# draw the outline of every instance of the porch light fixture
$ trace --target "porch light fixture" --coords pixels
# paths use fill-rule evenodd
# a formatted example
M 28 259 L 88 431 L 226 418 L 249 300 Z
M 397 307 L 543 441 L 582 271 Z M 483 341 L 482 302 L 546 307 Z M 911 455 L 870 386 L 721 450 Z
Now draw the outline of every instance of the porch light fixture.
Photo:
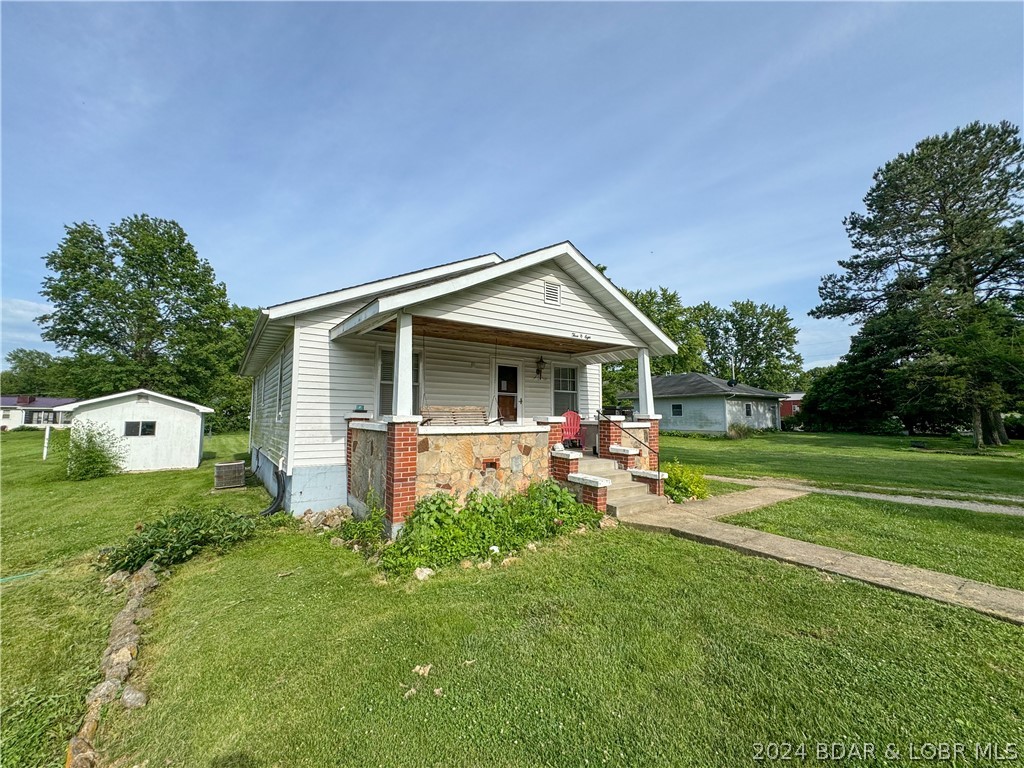
M 542 379 L 543 372 L 546 368 L 548 364 L 541 356 L 536 362 L 536 379 Z

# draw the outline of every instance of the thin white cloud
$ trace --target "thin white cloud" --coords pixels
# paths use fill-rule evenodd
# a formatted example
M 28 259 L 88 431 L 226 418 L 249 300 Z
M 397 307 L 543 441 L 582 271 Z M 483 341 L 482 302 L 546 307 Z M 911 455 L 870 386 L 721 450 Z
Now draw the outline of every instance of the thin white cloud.
M 36 301 L 5 297 L 0 308 L 0 345 L 4 356 L 14 348 L 23 347 L 53 351 L 54 347 L 41 339 L 39 326 L 35 322 L 35 318 L 46 313 L 51 309 L 50 305 Z

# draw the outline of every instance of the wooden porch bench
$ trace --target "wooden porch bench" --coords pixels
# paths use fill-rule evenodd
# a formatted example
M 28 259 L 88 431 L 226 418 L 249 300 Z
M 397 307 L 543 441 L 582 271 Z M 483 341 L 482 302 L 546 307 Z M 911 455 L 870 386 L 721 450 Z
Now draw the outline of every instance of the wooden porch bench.
M 504 422 L 500 418 L 492 421 L 488 420 L 487 409 L 482 406 L 425 406 L 421 408 L 422 425 L 439 426 L 487 426 L 495 422 Z

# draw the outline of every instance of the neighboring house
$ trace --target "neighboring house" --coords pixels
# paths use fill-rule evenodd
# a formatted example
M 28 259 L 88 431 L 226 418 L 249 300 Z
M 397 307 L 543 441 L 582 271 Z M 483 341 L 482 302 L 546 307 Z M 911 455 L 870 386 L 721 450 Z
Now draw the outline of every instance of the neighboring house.
M 141 471 L 196 468 L 201 461 L 205 414 L 213 413 L 213 409 L 146 389 L 136 389 L 58 407 L 55 411 L 67 413 L 75 419 L 88 420 L 107 425 L 123 438 L 127 451 L 125 465 L 125 471 Z
M 41 397 L 32 395 L 5 395 L 0 398 L 0 430 L 4 431 L 23 426 L 43 428 L 47 425 L 62 427 L 70 422 L 70 414 L 55 413 L 54 408 L 76 402 L 76 398 Z
M 802 400 L 804 396 L 805 392 L 794 392 L 790 393 L 786 393 L 784 398 L 780 404 L 780 411 L 781 419 L 801 413 L 802 408 Z
M 779 404 L 786 395 L 737 383 L 730 385 L 729 381 L 701 373 L 687 373 L 653 377 L 653 392 L 655 413 L 662 415 L 661 430 L 723 434 L 734 424 L 744 424 L 756 429 L 777 429 L 781 427 Z M 621 393 L 621 398 L 633 401 L 635 408 L 638 401 L 638 392 Z
M 270 490 L 277 492 L 275 468 L 284 476 L 284 506 L 297 514 L 347 503 L 360 511 L 373 493 L 387 511 L 389 529 L 393 535 L 418 498 L 442 490 L 461 495 L 476 487 L 502 494 L 552 476 L 552 446 L 561 443 L 561 414 L 574 409 L 602 435 L 602 456 L 624 440 L 618 426 L 623 419 L 595 421 L 601 402 L 601 363 L 637 359 L 641 389 L 650 393 L 650 357 L 674 352 L 675 345 L 570 243 L 564 242 L 508 260 L 489 254 L 268 307 L 258 317 L 239 372 L 253 378 L 250 444 L 254 469 Z M 645 443 L 657 445 L 657 421 L 635 425 Z M 647 452 L 623 449 L 638 467 L 657 462 Z M 573 472 L 575 457 L 554 474 Z

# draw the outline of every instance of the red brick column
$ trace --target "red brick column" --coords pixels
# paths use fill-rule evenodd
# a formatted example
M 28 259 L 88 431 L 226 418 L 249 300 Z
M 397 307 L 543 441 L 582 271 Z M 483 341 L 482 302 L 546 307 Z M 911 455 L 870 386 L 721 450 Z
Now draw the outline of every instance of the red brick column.
M 567 481 L 569 474 L 573 474 L 578 472 L 579 458 L 569 458 L 565 455 L 557 456 L 554 451 L 550 457 L 550 476 L 555 479 L 562 482 Z M 576 452 L 569 452 L 566 451 L 558 453 L 567 454 Z
M 369 420 L 372 416 L 368 413 L 352 412 L 346 418 L 346 450 L 345 454 L 347 487 L 346 490 L 346 499 L 351 492 L 351 458 L 353 453 L 354 431 L 352 428 L 352 422 Z
M 626 418 L 622 416 L 610 416 L 608 417 L 599 417 L 598 436 L 598 454 L 601 458 L 618 459 L 616 455 L 612 454 L 609 449 L 611 445 L 620 445 L 622 438 L 621 422 Z
M 389 421 L 387 425 L 387 466 L 386 464 L 384 503 L 386 511 L 386 523 L 389 537 L 394 538 L 415 506 L 416 498 L 418 418 L 413 421 Z
M 597 511 L 603 513 L 607 513 L 607 487 L 582 486 L 581 502 L 591 506 Z
M 648 436 L 648 445 L 650 449 L 650 453 L 648 459 L 649 469 L 653 471 L 659 471 L 659 457 L 658 453 L 660 450 L 660 415 L 655 414 L 654 416 L 644 416 L 641 420 L 649 421 Z
M 562 442 L 562 426 L 564 423 L 564 417 L 550 417 L 549 419 L 541 420 L 537 422 L 540 425 L 549 427 L 548 438 L 549 462 L 549 476 L 564 480 L 564 476 L 560 477 L 556 474 L 556 459 L 550 453 L 554 448 L 555 445 Z M 577 471 L 573 469 L 571 471 Z
M 656 477 L 650 477 L 634 474 L 632 480 L 639 482 L 643 482 L 647 487 L 649 494 L 664 496 L 664 480 L 658 472 Z

